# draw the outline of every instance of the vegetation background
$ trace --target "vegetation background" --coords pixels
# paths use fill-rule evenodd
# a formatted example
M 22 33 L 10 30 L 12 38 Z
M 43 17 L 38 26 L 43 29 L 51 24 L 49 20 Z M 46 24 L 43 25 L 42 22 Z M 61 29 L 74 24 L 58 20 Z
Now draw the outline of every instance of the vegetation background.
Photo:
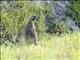
M 14 3 L 7 1 L 3 1 L 1 2 L 0 0 L 0 10 L 1 8 L 0 17 L 0 51 L 1 49 L 0 54 L 0 56 L 1 60 L 22 60 L 20 59 L 25 60 L 80 60 L 80 32 L 78 31 L 79 32 L 68 33 L 64 33 L 59 36 L 54 34 L 50 35 L 45 33 L 45 31 L 46 27 L 44 23 L 45 17 L 48 13 L 49 10 L 50 12 L 50 7 L 44 7 L 46 6 L 45 1 L 41 1 L 41 3 L 38 2 L 38 3 L 31 1 L 14 1 Z M 15 44 L 11 43 L 9 39 L 15 40 L 13 39 L 15 39 L 17 34 L 21 32 L 25 25 L 28 21 L 31 16 L 32 16 L 35 15 L 39 16 L 39 20 L 36 22 L 39 39 L 39 45 L 35 46 L 36 45 L 32 44 L 29 45 L 24 42 L 23 43 L 19 43 Z M 78 26 L 80 27 L 80 1 L 70 1 L 70 3 L 71 3 L 69 12 L 71 16 L 75 18 L 75 22 L 76 21 Z

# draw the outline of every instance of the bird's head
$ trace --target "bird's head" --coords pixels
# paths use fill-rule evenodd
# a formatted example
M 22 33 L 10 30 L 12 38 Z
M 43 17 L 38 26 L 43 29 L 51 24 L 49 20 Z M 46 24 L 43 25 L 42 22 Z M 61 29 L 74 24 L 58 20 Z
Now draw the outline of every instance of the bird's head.
M 30 20 L 33 21 L 37 21 L 38 20 L 38 16 L 31 16 Z

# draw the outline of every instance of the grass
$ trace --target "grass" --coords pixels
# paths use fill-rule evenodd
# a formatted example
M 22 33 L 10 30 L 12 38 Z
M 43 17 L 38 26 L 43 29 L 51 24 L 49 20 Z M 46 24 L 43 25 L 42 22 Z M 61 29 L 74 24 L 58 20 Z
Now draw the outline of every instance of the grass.
M 26 43 L 13 45 L 10 43 L 8 43 L 8 46 L 4 45 L 1 46 L 1 60 L 80 60 L 80 32 L 76 33 L 64 34 L 60 36 L 54 36 L 56 35 L 52 36 L 54 37 L 46 35 L 46 37 L 41 37 L 38 45 L 36 46 L 33 44 L 27 45 Z
M 15 1 L 12 6 L 13 7 L 9 7 L 9 5 L 6 1 L 2 1 L 4 2 L 1 5 L 1 12 L 0 17 L 1 15 L 1 21 L 5 24 L 6 30 L 5 30 L 2 32 L 0 32 L 4 34 L 2 35 L 6 35 L 7 32 L 13 36 L 15 36 L 18 31 L 17 30 L 17 29 L 21 31 L 21 30 L 25 24 L 25 22 L 27 22 L 30 16 L 34 15 L 38 15 L 40 16 L 38 22 L 40 22 L 36 25 L 38 25 L 39 34 L 40 38 L 39 40 L 40 40 L 38 45 L 36 46 L 33 44 L 29 44 L 29 45 L 23 42 L 24 43 L 19 44 L 15 44 L 15 45 L 8 42 L 6 47 L 6 45 L 4 45 L 0 46 L 0 51 L 1 49 L 0 54 L 1 55 L 0 58 L 2 60 L 80 60 L 80 32 L 75 33 L 63 34 L 59 36 L 54 36 L 56 35 L 51 36 L 46 34 L 45 37 L 43 34 L 45 33 L 43 33 L 45 29 L 44 23 L 45 17 L 48 13 L 46 13 L 46 9 L 50 9 L 51 8 L 44 8 L 45 6 L 44 7 L 44 3 L 41 2 L 40 5 L 42 6 L 36 5 L 32 2 L 28 1 Z M 80 4 L 75 5 L 77 4 L 74 4 L 75 6 L 75 8 L 72 3 L 72 9 L 71 14 L 73 14 L 72 16 L 76 18 L 76 20 L 80 20 L 79 18 L 79 14 L 75 12 L 79 12 L 79 8 L 76 6 L 79 5 Z M 5 39 L 4 39 L 0 41 L 5 41 Z M 74 9 L 77 8 L 76 10 Z M 75 1 L 73 2 L 75 3 Z

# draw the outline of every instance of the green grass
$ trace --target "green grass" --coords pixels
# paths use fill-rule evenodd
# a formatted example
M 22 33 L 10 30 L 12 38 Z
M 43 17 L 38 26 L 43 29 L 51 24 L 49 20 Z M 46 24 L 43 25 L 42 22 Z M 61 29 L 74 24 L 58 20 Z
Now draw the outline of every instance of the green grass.
M 46 35 L 46 37 L 41 37 L 38 45 L 36 46 L 33 44 L 29 44 L 31 45 L 25 44 L 27 43 L 13 45 L 10 43 L 8 43 L 8 46 L 2 45 L 1 48 L 1 60 L 18 60 L 22 59 L 27 60 L 80 60 L 80 32 L 78 33 L 64 34 L 60 36 L 56 36 L 54 35 L 53 37 L 49 35 L 50 36 Z
M 36 46 L 33 44 L 27 44 L 23 42 L 24 43 L 15 44 L 15 45 L 8 42 L 7 45 L 7 46 L 3 44 L 3 45 L 0 46 L 1 49 L 0 50 L 1 50 L 0 53 L 1 56 L 0 57 L 1 60 L 22 60 L 20 59 L 25 60 L 80 60 L 80 32 L 75 33 L 63 34 L 59 36 L 57 36 L 53 35 L 53 36 L 46 34 L 44 34 L 44 31 L 46 28 L 44 24 L 45 16 L 49 13 L 46 13 L 46 9 L 50 9 L 49 10 L 51 9 L 44 6 L 45 4 L 41 2 L 40 5 L 31 4 L 34 2 L 26 1 L 16 1 L 14 2 L 12 7 L 10 8 L 8 3 L 6 1 L 2 1 L 4 2 L 1 5 L 1 13 L 0 15 L 1 21 L 3 24 L 3 28 L 7 28 L 1 32 L 0 32 L 3 37 L 2 36 L 2 40 L 0 40 L 0 44 L 3 41 L 7 41 L 4 38 L 5 35 L 6 37 L 8 33 L 9 34 L 14 37 L 15 37 L 18 32 L 21 32 L 24 26 L 28 21 L 30 17 L 34 15 L 38 15 L 39 17 L 39 19 L 37 23 L 38 27 L 39 40 L 40 40 L 38 45 Z M 79 18 L 79 14 L 76 12 L 79 12 L 79 7 L 76 7 L 80 5 L 78 4 L 76 5 L 75 3 L 73 6 L 72 4 L 72 10 L 69 12 L 74 15 L 71 15 L 77 19 L 75 20 L 80 20 Z M 75 4 L 75 8 L 74 6 Z

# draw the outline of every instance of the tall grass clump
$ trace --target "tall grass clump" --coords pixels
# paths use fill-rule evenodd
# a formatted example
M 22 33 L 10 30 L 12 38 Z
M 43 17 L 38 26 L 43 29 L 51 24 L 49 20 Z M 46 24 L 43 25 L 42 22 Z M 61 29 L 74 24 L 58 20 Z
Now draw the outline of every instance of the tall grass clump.
M 0 33 L 2 33 L 2 37 L 0 41 L 3 42 L 1 41 L 5 42 L 5 40 L 10 40 L 14 41 L 17 37 L 18 33 L 20 33 L 24 28 L 24 27 L 28 21 L 31 15 L 32 17 L 34 15 L 39 16 L 39 18 L 38 22 L 36 22 L 38 32 L 42 31 L 44 26 L 43 27 L 44 23 L 43 23 L 45 15 L 44 14 L 45 8 L 44 10 L 43 5 L 42 7 L 40 2 L 39 4 L 41 5 L 36 5 L 36 2 L 34 1 L 35 2 L 31 1 L 32 2 L 28 1 L 12 1 L 14 2 L 10 5 L 11 4 L 6 2 L 8 1 L 2 1 L 1 6 L 1 22 L 3 26 L 1 27 L 5 29 Z M 7 39 L 4 39 L 5 38 Z

